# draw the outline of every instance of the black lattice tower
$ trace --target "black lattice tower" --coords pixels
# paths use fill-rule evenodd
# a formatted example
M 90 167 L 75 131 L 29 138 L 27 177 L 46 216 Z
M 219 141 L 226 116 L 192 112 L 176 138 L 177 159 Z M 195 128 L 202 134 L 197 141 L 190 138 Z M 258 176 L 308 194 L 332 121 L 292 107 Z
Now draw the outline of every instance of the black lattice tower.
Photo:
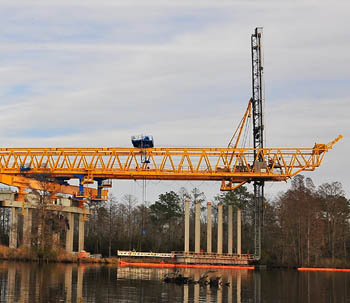
M 254 164 L 256 167 L 260 167 L 258 162 L 264 163 L 264 159 L 260 157 L 256 160 L 257 151 L 255 150 L 264 147 L 264 131 L 263 108 L 264 99 L 263 64 L 262 41 L 262 35 L 263 29 L 259 26 L 252 35 L 251 40 L 252 66 L 252 100 L 253 142 L 255 151 L 254 152 Z M 254 181 L 254 201 L 255 207 L 254 212 L 255 244 L 255 254 L 257 259 L 260 259 L 261 255 L 261 238 L 263 218 L 264 196 L 264 181 Z

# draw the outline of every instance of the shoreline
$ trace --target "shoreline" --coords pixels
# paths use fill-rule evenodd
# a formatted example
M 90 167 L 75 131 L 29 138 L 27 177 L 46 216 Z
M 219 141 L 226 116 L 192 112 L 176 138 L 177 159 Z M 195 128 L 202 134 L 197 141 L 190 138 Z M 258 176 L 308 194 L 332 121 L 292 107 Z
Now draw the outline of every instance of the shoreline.
M 64 250 L 65 249 L 59 248 L 47 251 L 43 254 L 32 248 L 21 247 L 17 248 L 9 248 L 9 247 L 0 245 L 0 260 L 5 261 L 31 262 L 44 263 L 57 263 L 76 264 L 80 263 L 103 264 L 118 264 L 119 260 L 116 258 L 99 258 L 88 256 L 85 252 L 84 254 L 78 253 L 69 253 Z
M 205 265 L 199 264 L 179 264 L 172 262 L 164 262 L 162 259 L 146 258 L 110 257 L 93 257 L 86 253 L 67 253 L 64 249 L 60 248 L 47 252 L 47 255 L 40 257 L 35 249 L 20 247 L 15 249 L 0 245 L 0 261 L 23 262 L 48 263 L 77 264 L 85 264 L 114 265 L 120 267 L 127 267 L 131 266 L 136 267 L 187 267 L 200 268 Z M 325 260 L 324 265 L 319 264 L 315 265 L 300 265 L 266 264 L 250 264 L 247 266 L 242 266 L 243 268 L 254 267 L 255 270 L 285 270 L 310 271 L 343 272 L 350 272 L 350 266 L 332 265 L 330 261 Z M 231 269 L 240 269 L 241 266 L 237 265 L 238 266 L 231 266 Z M 230 269 L 230 267 L 217 265 L 218 267 Z M 206 265 L 211 267 L 216 265 Z

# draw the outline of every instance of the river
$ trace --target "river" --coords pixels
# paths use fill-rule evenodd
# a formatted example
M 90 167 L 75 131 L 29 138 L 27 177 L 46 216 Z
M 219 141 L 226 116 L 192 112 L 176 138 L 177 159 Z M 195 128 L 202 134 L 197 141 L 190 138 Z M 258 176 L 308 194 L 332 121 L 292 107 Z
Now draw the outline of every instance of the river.
M 46 302 L 83 302 L 100 303 L 125 302 L 255 302 L 350 302 L 350 273 L 342 272 L 300 272 L 293 270 L 265 270 L 261 271 L 245 270 L 219 270 L 210 275 L 221 276 L 225 284 L 220 287 L 200 286 L 199 284 L 179 285 L 163 282 L 162 277 L 173 269 L 135 268 L 96 265 L 56 264 L 45 264 L 10 262 L 0 262 L 0 302 Z M 182 274 L 191 278 L 198 279 L 205 269 L 181 269 Z

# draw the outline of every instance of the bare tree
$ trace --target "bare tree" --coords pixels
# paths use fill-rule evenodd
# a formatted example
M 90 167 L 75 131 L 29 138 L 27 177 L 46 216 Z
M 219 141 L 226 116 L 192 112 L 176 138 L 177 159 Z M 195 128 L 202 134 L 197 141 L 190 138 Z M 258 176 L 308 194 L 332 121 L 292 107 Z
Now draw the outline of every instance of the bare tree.
M 341 183 L 337 182 L 333 182 L 331 183 L 325 183 L 318 187 L 318 193 L 321 200 L 322 206 L 327 227 L 328 241 L 328 249 L 332 258 L 332 262 L 334 262 L 336 255 L 336 251 L 344 251 L 341 249 L 344 244 L 344 235 L 346 228 L 348 224 L 349 214 L 349 205 L 347 199 L 345 198 Z M 346 254 L 346 248 L 345 250 L 345 256 Z
M 123 196 L 122 199 L 123 204 L 125 205 L 126 213 L 127 232 L 129 244 L 129 249 L 130 251 L 133 247 L 133 241 L 135 228 L 134 224 L 134 220 L 133 211 L 137 203 L 137 200 L 135 196 L 129 194 Z
M 39 258 L 45 258 L 50 257 L 56 248 L 60 245 L 57 241 L 61 232 L 66 230 L 68 228 L 66 219 L 62 214 L 62 206 L 54 204 L 55 197 L 56 193 L 54 189 L 53 181 L 49 175 L 44 175 L 37 177 L 40 183 L 41 190 L 36 189 L 26 196 L 26 203 L 33 204 L 34 208 L 33 218 L 34 230 L 37 230 L 36 235 L 32 235 L 32 243 L 37 252 Z

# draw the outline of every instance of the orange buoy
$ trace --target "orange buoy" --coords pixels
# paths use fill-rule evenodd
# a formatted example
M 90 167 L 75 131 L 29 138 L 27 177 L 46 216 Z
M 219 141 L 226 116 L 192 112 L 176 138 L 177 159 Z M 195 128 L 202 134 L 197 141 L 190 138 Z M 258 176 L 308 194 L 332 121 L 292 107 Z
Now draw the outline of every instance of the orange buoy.
M 313 268 L 301 267 L 296 269 L 299 271 L 326 271 L 330 272 L 328 271 L 341 272 L 350 272 L 350 269 L 346 269 L 332 268 Z

